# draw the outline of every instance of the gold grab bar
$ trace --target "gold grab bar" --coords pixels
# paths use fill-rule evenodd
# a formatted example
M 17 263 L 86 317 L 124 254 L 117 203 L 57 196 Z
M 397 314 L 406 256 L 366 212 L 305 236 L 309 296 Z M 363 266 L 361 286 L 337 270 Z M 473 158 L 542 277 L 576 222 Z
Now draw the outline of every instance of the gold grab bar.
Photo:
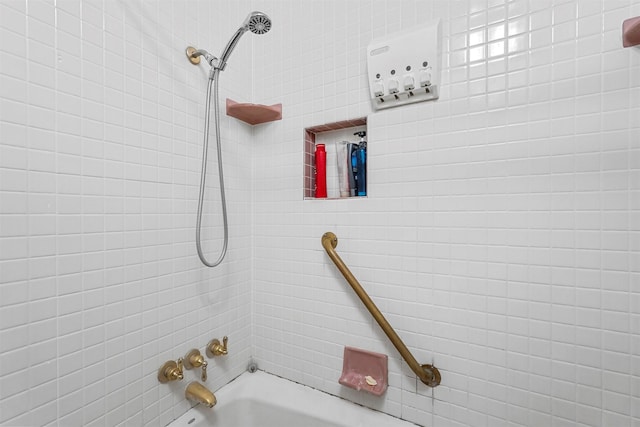
M 331 259 L 371 314 L 382 329 L 408 365 L 421 381 L 428 386 L 434 387 L 440 384 L 441 380 L 441 376 L 439 370 L 434 366 L 430 364 L 419 364 L 409 350 L 357 280 L 339 256 L 335 250 L 338 240 L 335 234 L 331 232 L 326 232 L 321 239 L 322 245 Z

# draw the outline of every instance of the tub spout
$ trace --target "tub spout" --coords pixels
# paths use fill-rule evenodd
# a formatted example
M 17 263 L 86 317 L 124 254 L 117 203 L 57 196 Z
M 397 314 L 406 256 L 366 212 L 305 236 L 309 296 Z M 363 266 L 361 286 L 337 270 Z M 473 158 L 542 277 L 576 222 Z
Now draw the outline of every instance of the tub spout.
M 189 400 L 197 403 L 201 403 L 211 408 L 217 404 L 217 400 L 213 392 L 198 382 L 193 380 L 187 387 L 185 391 L 185 397 Z

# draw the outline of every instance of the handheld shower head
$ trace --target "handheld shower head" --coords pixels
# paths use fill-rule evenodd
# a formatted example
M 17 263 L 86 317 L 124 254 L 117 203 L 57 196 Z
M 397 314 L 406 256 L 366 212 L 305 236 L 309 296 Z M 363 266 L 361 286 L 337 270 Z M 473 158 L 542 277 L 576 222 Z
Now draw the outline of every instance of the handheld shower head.
M 243 26 L 253 33 L 260 35 L 267 33 L 271 28 L 271 19 L 267 15 L 259 11 L 255 11 L 250 13 L 243 24 Z
M 265 14 L 261 12 L 255 11 L 248 15 L 240 28 L 236 32 L 227 44 L 220 58 L 217 68 L 224 70 L 229 56 L 237 44 L 243 34 L 248 30 L 255 34 L 264 34 L 271 29 L 271 19 Z

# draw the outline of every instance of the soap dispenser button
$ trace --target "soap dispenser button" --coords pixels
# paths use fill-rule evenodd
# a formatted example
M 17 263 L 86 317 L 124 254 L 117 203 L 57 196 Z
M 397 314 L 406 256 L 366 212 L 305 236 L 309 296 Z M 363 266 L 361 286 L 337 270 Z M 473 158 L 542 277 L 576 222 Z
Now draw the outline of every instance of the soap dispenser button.
M 420 83 L 421 87 L 425 87 L 431 85 L 431 73 L 427 71 L 422 71 L 420 74 Z
M 398 93 L 399 89 L 399 84 L 398 80 L 394 79 L 391 79 L 388 81 L 388 85 L 389 93 L 392 94 Z
M 373 86 L 374 96 L 379 97 L 384 95 L 384 84 L 383 86 L 382 82 L 375 82 Z
M 408 75 L 404 77 L 404 89 L 407 91 L 413 90 L 415 87 L 414 77 L 412 75 Z

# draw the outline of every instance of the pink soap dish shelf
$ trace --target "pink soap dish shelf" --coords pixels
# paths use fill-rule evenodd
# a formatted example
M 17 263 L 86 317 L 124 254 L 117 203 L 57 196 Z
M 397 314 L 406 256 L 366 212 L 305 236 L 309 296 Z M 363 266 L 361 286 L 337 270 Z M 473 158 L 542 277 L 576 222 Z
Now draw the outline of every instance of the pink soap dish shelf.
M 636 17 L 630 18 L 623 22 L 623 46 L 628 47 L 640 45 L 640 16 Z
M 226 114 L 243 121 L 249 124 L 254 125 L 282 119 L 282 104 L 276 104 L 269 106 L 260 104 L 244 103 L 239 103 L 227 98 L 226 101 Z
M 377 396 L 381 395 L 386 391 L 388 382 L 388 356 L 383 354 L 373 352 L 352 347 L 347 346 L 344 348 L 343 367 L 342 374 L 339 380 L 340 384 L 357 390 L 371 393 Z M 366 380 L 367 376 L 373 378 L 377 384 L 373 385 L 369 385 Z

